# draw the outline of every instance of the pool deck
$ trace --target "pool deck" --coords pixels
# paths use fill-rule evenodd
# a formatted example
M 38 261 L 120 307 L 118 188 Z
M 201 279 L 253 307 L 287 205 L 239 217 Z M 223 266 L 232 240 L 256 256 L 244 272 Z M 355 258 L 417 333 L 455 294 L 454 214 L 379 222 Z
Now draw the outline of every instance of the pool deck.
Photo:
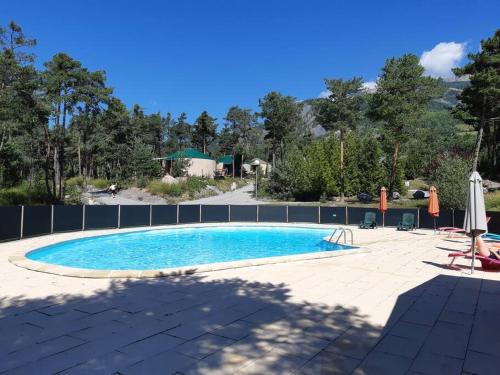
M 485 272 L 479 267 L 472 276 L 468 268 L 453 270 L 446 268 L 449 251 L 464 250 L 467 245 L 464 237 L 450 238 L 434 235 L 432 231 L 398 232 L 393 228 L 354 231 L 355 244 L 367 252 L 345 256 L 294 261 L 151 279 L 91 278 L 69 277 L 28 270 L 12 264 L 8 259 L 32 248 L 78 236 L 111 233 L 117 230 L 61 234 L 34 238 L 0 244 L 0 374 L 307 374 L 498 374 L 500 367 L 500 336 L 497 322 L 500 315 L 500 272 Z M 458 265 L 468 266 L 467 260 L 457 260 Z

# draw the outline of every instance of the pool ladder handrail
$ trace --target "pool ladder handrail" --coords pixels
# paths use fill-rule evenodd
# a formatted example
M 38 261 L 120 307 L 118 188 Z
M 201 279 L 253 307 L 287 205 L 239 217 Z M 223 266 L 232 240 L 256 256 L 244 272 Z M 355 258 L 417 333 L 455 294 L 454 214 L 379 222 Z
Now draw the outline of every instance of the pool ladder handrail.
M 335 239 L 335 244 L 338 244 L 343 235 L 344 240 L 344 244 L 347 244 L 347 238 L 346 233 L 349 232 L 350 236 L 350 244 L 353 245 L 353 233 L 351 229 L 342 227 L 337 227 L 339 228 L 334 228 L 334 230 L 328 241 L 331 242 L 336 233 L 339 232 L 339 234 L 336 240 Z

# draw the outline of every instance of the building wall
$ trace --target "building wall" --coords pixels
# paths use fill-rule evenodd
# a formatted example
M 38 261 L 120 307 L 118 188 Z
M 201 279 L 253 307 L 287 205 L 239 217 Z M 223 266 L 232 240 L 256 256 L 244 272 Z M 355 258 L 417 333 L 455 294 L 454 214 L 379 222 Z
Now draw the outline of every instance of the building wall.
M 216 169 L 216 161 L 207 159 L 190 159 L 190 164 L 187 170 L 187 174 L 190 176 L 207 177 L 212 178 Z

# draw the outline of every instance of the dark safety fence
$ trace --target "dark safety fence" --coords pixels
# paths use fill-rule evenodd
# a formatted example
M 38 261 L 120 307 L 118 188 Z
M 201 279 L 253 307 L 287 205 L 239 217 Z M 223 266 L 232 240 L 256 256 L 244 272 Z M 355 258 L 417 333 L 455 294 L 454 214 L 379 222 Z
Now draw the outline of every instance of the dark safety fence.
M 137 227 L 194 223 L 239 222 L 314 223 L 348 225 L 357 225 L 363 220 L 367 212 L 375 212 L 378 226 L 397 227 L 404 213 L 413 213 L 417 227 L 430 229 L 441 226 L 462 227 L 465 211 L 455 210 L 442 210 L 435 220 L 427 214 L 427 210 L 410 208 L 406 209 L 391 208 L 383 215 L 375 208 L 280 205 L 148 205 L 72 206 L 54 205 L 52 206 L 0 206 L 0 241 L 11 240 L 53 233 L 98 229 Z M 500 233 L 500 212 L 488 212 L 487 215 L 490 219 L 488 226 L 490 233 Z

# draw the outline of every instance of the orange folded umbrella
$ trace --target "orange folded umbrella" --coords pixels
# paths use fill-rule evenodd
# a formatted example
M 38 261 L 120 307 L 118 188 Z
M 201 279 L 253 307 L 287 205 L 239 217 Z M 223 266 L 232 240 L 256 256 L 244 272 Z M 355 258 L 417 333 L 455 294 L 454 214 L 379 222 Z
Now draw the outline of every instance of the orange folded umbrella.
M 439 215 L 439 204 L 436 187 L 432 186 L 430 188 L 430 193 L 428 205 L 428 212 L 430 216 L 435 218 L 440 216 Z
M 378 208 L 380 212 L 384 213 L 386 212 L 388 208 L 387 203 L 387 194 L 385 186 L 380 189 L 380 200 Z

